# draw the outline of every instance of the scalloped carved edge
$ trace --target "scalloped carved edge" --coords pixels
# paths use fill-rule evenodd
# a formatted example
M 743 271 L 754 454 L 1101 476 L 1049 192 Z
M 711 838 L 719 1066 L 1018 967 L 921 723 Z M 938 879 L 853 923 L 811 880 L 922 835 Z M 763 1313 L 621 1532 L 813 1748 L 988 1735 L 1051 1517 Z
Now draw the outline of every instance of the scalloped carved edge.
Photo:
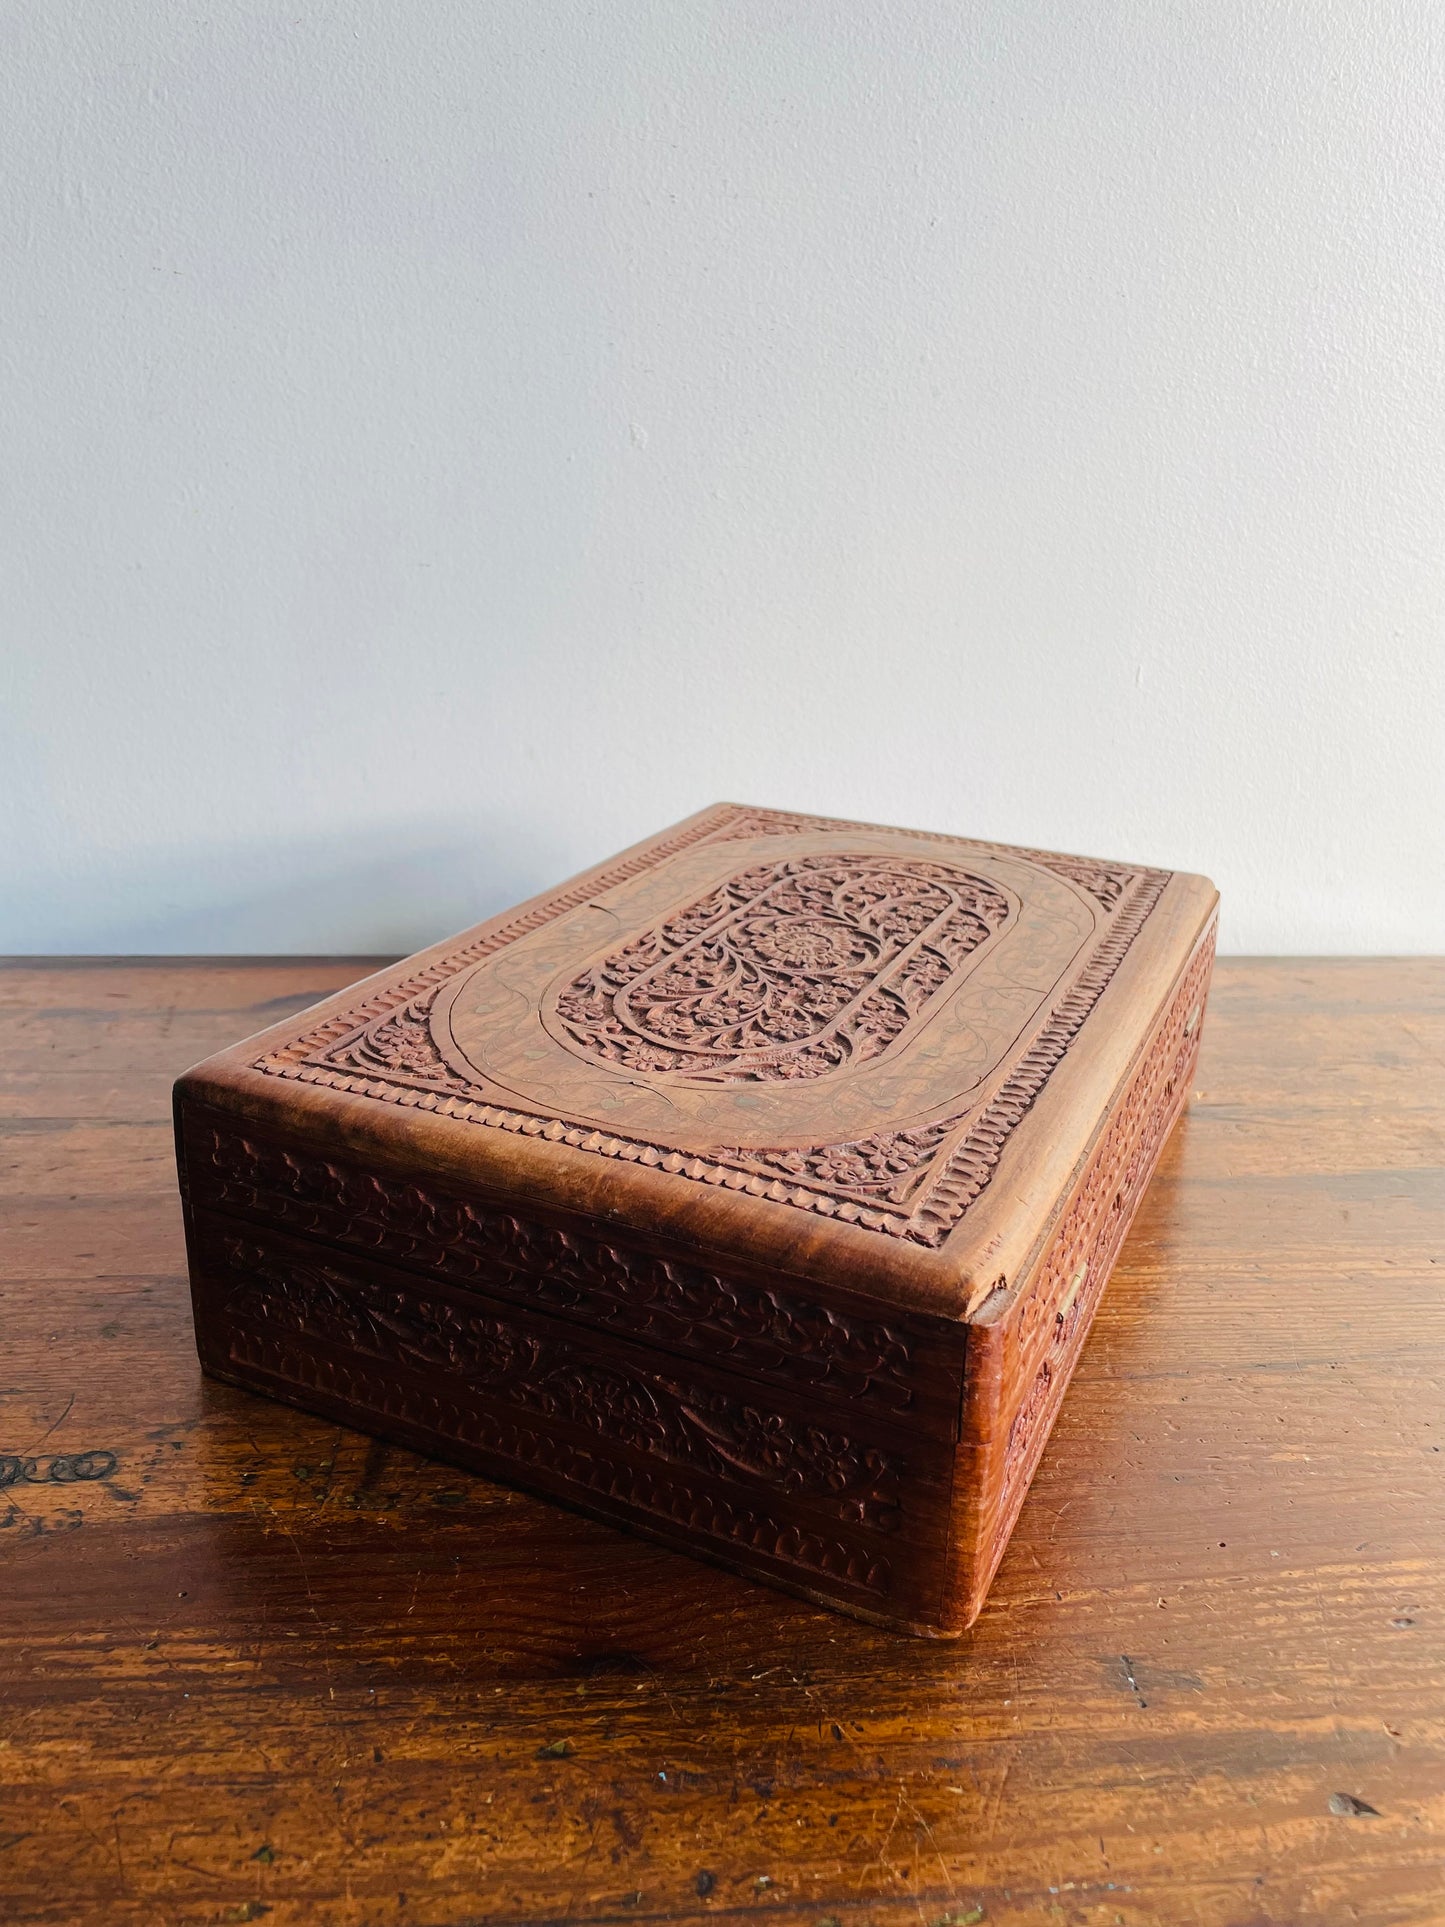
M 960 1144 L 948 1149 L 946 1139 L 959 1120 L 944 1119 L 922 1131 L 886 1134 L 775 1155 L 714 1150 L 704 1157 L 570 1123 L 564 1119 L 480 1102 L 446 1067 L 410 1075 L 379 1066 L 336 1068 L 336 1052 L 357 1043 L 379 1020 L 423 1015 L 437 989 L 462 969 L 694 843 L 809 831 L 882 830 L 884 826 L 730 806 L 588 880 L 577 884 L 254 1062 L 258 1071 L 553 1142 L 801 1209 L 930 1248 L 939 1248 L 988 1184 L 1006 1143 L 1077 1035 L 1168 883 L 1172 873 L 926 832 L 906 832 L 913 839 L 1035 861 L 1090 891 L 1111 917 L 1103 937 L 1029 1049 Z M 855 1166 L 889 1174 L 895 1198 L 879 1201 L 876 1184 L 830 1182 L 830 1172 Z M 919 1192 L 910 1209 L 886 1208 L 911 1186 Z

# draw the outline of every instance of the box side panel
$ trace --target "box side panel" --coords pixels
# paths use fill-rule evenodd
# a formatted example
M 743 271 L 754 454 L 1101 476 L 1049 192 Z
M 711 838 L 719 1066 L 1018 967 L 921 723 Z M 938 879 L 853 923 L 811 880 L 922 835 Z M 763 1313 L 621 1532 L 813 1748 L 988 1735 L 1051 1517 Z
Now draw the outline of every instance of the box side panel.
M 1215 926 L 1212 920 L 1188 960 L 1031 1273 L 1003 1314 L 971 1327 L 957 1477 L 958 1509 L 945 1617 L 951 1629 L 964 1630 L 978 1615 L 1026 1495 L 1112 1269 L 1174 1123 L 1185 1105 L 1195 1070 L 1214 955 Z
M 356 1157 L 334 1156 L 271 1126 L 263 1127 L 182 1099 L 178 1107 L 178 1154 L 188 1206 L 279 1230 L 466 1289 L 473 1289 L 680 1357 L 700 1359 L 768 1387 L 808 1395 L 845 1413 L 906 1424 L 910 1431 L 956 1440 L 964 1330 L 953 1321 L 889 1310 L 834 1288 L 648 1237 L 634 1228 L 548 1209 L 533 1201 L 513 1206 L 453 1184 L 375 1170 Z
M 945 1321 L 886 1327 L 760 1283 L 702 1271 L 695 1261 L 599 1237 L 598 1229 L 525 1220 L 477 1202 L 382 1181 L 278 1141 L 237 1140 L 232 1123 L 183 1110 L 180 1134 L 198 1348 L 207 1372 L 564 1502 L 835 1607 L 921 1632 L 936 1627 L 941 1611 L 965 1330 Z

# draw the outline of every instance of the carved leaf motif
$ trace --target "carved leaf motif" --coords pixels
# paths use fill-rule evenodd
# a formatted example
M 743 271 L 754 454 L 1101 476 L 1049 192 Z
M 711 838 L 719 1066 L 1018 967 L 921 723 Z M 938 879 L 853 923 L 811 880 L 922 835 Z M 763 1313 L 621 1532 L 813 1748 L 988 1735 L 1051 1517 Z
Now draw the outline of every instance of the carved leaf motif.
M 684 1403 L 683 1414 L 728 1468 L 778 1484 L 784 1491 L 805 1496 L 814 1491 L 829 1492 L 838 1502 L 844 1517 L 885 1530 L 894 1529 L 901 1500 L 902 1463 L 880 1448 L 859 1445 L 843 1434 L 811 1425 L 795 1426 L 781 1416 L 717 1396 L 704 1404 Z
M 432 994 L 408 1004 L 382 1022 L 369 1028 L 344 1052 L 344 1061 L 361 1072 L 401 1074 L 409 1078 L 447 1083 L 452 1075 L 433 1039 L 428 1018 Z
M 1066 877 L 1090 893 L 1107 910 L 1111 910 L 1140 872 L 1126 865 L 1019 846 L 977 843 L 972 847 L 1031 861 Z M 836 831 L 840 829 L 881 829 L 887 827 L 784 812 L 738 809 L 726 826 L 725 835 L 736 838 L 763 835 L 792 835 L 807 831 Z M 913 831 L 908 833 L 913 840 L 956 845 L 960 839 L 941 833 Z
M 385 1358 L 395 1356 L 418 1367 L 442 1369 L 466 1381 L 496 1382 L 536 1370 L 540 1359 L 540 1343 L 501 1320 L 465 1314 L 449 1302 L 425 1299 L 403 1289 L 364 1285 L 322 1265 L 274 1260 L 262 1247 L 233 1238 L 226 1245 L 228 1261 L 242 1281 L 227 1303 L 229 1312 L 240 1320 L 278 1326 L 315 1341 L 345 1346 Z

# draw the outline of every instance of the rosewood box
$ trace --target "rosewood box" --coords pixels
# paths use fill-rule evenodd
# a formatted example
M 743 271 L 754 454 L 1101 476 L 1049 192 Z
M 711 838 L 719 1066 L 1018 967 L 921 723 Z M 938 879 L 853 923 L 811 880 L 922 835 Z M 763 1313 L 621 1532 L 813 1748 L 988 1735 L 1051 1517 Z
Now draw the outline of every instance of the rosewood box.
M 397 965 L 189 1071 L 176 1086 L 176 1132 L 200 1358 L 208 1373 L 521 1486 L 835 1608 L 919 1634 L 957 1634 L 978 1615 L 1129 1223 L 1189 1089 L 1211 969 L 1217 894 L 1202 877 L 727 804 L 715 806 L 553 891 Z

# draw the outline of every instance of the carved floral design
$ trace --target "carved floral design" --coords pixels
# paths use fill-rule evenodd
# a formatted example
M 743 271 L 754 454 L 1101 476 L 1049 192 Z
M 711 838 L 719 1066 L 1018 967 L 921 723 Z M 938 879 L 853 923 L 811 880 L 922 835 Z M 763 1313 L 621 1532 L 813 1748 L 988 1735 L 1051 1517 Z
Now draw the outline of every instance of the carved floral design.
M 567 1041 L 580 1053 L 639 1070 L 709 1083 L 811 1079 L 878 1056 L 901 1038 L 970 955 L 1005 923 L 1008 901 L 994 886 L 951 865 L 846 854 L 807 857 L 745 871 L 665 923 L 635 937 L 573 980 L 557 1001 L 556 1013 Z
M 972 1120 L 950 1116 L 913 1130 L 784 1150 L 715 1147 L 702 1156 L 491 1102 L 446 1063 L 431 1037 L 428 1018 L 438 990 L 462 969 L 697 842 L 879 827 L 724 805 L 655 845 L 563 890 L 257 1060 L 262 1071 L 522 1135 L 543 1135 L 595 1155 L 655 1166 L 690 1181 L 715 1184 L 936 1249 L 990 1182 L 1004 1146 L 1062 1059 L 1170 880 L 1166 872 L 913 831 L 909 839 L 941 846 L 939 865 L 882 857 L 851 859 L 888 871 L 905 870 L 925 892 L 928 869 L 957 881 L 970 873 L 943 858 L 1000 854 L 1034 862 L 1086 890 L 1105 913 L 1105 928 L 1085 966 L 983 1112 Z M 646 1012 L 671 1027 L 649 1034 L 624 1022 L 606 1000 L 629 990 L 632 979 L 610 986 L 609 957 L 597 985 L 579 977 L 563 1016 L 593 1048 L 647 1074 L 680 1075 L 724 1082 L 821 1075 L 851 1051 L 884 1051 L 916 1017 L 952 968 L 946 947 L 925 940 L 907 961 L 894 949 L 882 982 L 854 1008 L 828 1008 L 826 996 L 785 993 L 789 956 L 828 954 L 839 969 L 845 966 L 847 934 L 838 919 L 799 910 L 788 939 L 776 923 L 739 933 L 737 974 L 755 973 L 733 1005 L 728 981 L 687 976 L 659 990 L 665 971 L 644 985 Z M 987 928 L 972 944 L 960 920 L 964 956 L 995 928 L 982 901 L 973 911 Z M 755 868 L 758 878 L 798 869 L 795 863 Z M 649 955 L 639 961 L 638 979 L 664 960 Z M 806 860 L 826 869 L 840 859 L 824 856 Z M 702 956 L 697 968 L 721 968 Z
M 382 1427 L 404 1428 L 407 1435 L 446 1448 L 481 1451 L 511 1462 L 527 1477 L 593 1494 L 599 1501 L 682 1530 L 692 1551 L 698 1534 L 786 1566 L 885 1598 L 893 1590 L 891 1563 L 870 1544 L 837 1537 L 680 1479 L 672 1468 L 619 1460 L 601 1450 L 582 1446 L 544 1427 L 536 1428 L 495 1407 L 400 1383 L 394 1374 L 367 1369 L 350 1358 L 327 1357 L 297 1345 L 283 1335 L 236 1326 L 230 1336 L 229 1360 L 239 1373 L 263 1372 L 271 1381 L 295 1388 L 308 1408 L 322 1399 L 351 1418 L 361 1415 Z
M 226 1235 L 219 1245 L 234 1282 L 225 1313 L 239 1327 L 336 1348 L 455 1381 L 542 1417 L 592 1430 L 614 1445 L 725 1477 L 737 1474 L 874 1530 L 895 1531 L 900 1519 L 902 1462 L 882 1448 L 858 1442 L 834 1427 L 796 1418 L 664 1373 L 642 1375 L 582 1356 L 571 1343 L 526 1332 L 507 1319 L 459 1307 L 448 1300 L 401 1284 L 354 1276 L 325 1263 L 274 1253 L 251 1239 Z
M 802 1498 L 829 1496 L 843 1517 L 887 1532 L 897 1529 L 904 1463 L 881 1448 L 860 1444 L 839 1431 L 811 1424 L 797 1424 L 776 1412 L 763 1410 L 717 1395 L 699 1400 L 695 1397 L 680 1407 L 686 1422 L 706 1440 L 713 1456 L 734 1470 L 778 1486 L 783 1491 Z
M 362 1071 L 399 1073 L 407 1077 L 447 1082 L 452 1076 L 432 1037 L 429 1018 L 431 1000 L 429 996 L 417 1002 L 409 1004 L 366 1031 L 349 1049 L 346 1060 Z
M 237 1130 L 196 1127 L 191 1133 L 191 1183 L 196 1204 L 273 1224 L 462 1284 L 473 1284 L 549 1311 L 572 1313 L 645 1342 L 702 1353 L 711 1359 L 903 1413 L 911 1410 L 920 1366 L 911 1336 L 901 1326 L 850 1316 L 777 1290 L 728 1279 L 696 1266 L 636 1251 L 255 1139 Z
M 917 1171 L 931 1161 L 940 1144 L 955 1127 L 955 1120 L 947 1119 L 921 1129 L 874 1135 L 854 1141 L 802 1149 L 781 1149 L 762 1153 L 732 1147 L 718 1154 L 736 1161 L 742 1167 L 777 1177 L 822 1185 L 860 1197 L 899 1203 Z
M 912 841 L 965 847 L 974 852 L 1007 856 L 1032 862 L 1063 876 L 1091 894 L 1107 910 L 1111 910 L 1140 873 L 1134 866 L 1025 847 L 962 839 L 942 832 L 902 831 Z M 792 835 L 809 831 L 880 830 L 888 827 L 828 818 L 733 806 L 721 833 L 733 839 L 763 835 Z

